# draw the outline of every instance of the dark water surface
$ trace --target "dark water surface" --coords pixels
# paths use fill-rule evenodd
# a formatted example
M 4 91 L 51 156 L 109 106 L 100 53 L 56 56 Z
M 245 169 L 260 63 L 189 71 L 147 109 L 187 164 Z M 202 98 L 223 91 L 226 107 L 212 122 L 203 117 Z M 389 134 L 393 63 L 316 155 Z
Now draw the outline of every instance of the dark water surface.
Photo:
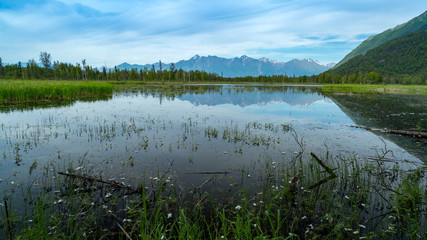
M 317 87 L 289 86 L 194 85 L 172 90 L 147 88 L 138 92 L 118 93 L 111 98 L 98 101 L 79 101 L 58 106 L 22 106 L 16 107 L 3 105 L 0 115 L 0 189 L 9 189 L 15 185 L 37 180 L 46 170 L 87 169 L 95 176 L 135 185 L 141 182 L 143 177 L 154 178 L 170 167 L 171 171 L 168 175 L 176 184 L 184 187 L 201 185 L 213 173 L 219 173 L 219 180 L 223 180 L 225 187 L 244 177 L 245 181 L 252 181 L 261 169 L 276 163 L 287 164 L 301 154 L 308 157 L 311 151 L 320 156 L 359 157 L 363 158 L 380 156 L 386 149 L 392 151 L 393 156 L 386 156 L 395 159 L 421 163 L 427 151 L 425 142 L 398 137 L 379 136 L 369 131 L 348 127 L 368 118 L 363 114 L 370 111 L 356 106 L 366 104 L 368 110 L 377 105 L 369 101 L 335 97 L 329 98 L 319 93 Z M 422 103 L 414 107 L 418 113 L 413 120 L 425 124 L 426 105 Z M 388 116 L 407 114 L 404 109 L 386 109 Z M 413 101 L 397 95 L 390 97 L 398 102 Z M 396 118 L 390 117 L 384 121 L 391 122 Z M 339 106 L 335 102 L 348 102 Z M 377 118 L 379 127 L 382 120 Z M 395 142 L 407 148 L 401 148 Z

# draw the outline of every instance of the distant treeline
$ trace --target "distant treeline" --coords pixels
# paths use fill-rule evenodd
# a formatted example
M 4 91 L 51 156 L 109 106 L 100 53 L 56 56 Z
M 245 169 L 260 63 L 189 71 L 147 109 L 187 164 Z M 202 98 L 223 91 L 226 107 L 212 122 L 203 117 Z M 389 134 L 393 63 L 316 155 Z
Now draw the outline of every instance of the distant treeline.
M 114 69 L 107 69 L 105 66 L 100 69 L 91 67 L 86 64 L 86 60 L 82 60 L 82 63 L 73 64 L 56 61 L 52 63 L 50 54 L 41 51 L 40 56 L 41 66 L 33 59 L 29 60 L 25 67 L 21 62 L 14 64 L 3 65 L 0 57 L 0 79 L 43 79 L 66 80 L 99 80 L 122 81 L 160 81 L 209 82 L 261 82 L 300 83 L 309 83 L 314 84 L 319 83 L 346 84 L 350 83 L 373 84 L 408 84 L 427 85 L 427 79 L 417 76 L 413 77 L 409 76 L 384 76 L 379 73 L 373 72 L 340 75 L 335 73 L 325 72 L 317 75 L 305 76 L 295 76 L 279 75 L 265 76 L 263 75 L 255 77 L 251 76 L 243 77 L 227 78 L 215 73 L 208 73 L 204 71 L 195 70 L 185 71 L 181 69 L 176 69 L 173 63 L 168 69 L 162 69 L 160 61 L 160 69 L 156 70 L 154 66 L 150 69 L 139 70 L 135 69 L 127 70 L 120 70 L 115 65 Z

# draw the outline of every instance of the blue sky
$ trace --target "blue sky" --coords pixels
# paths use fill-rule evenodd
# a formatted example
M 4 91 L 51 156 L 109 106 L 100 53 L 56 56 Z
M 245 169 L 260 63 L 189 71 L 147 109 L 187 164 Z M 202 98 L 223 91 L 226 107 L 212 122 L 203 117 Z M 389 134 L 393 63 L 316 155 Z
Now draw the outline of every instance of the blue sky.
M 0 0 L 0 55 L 4 63 L 25 62 L 33 58 L 37 61 L 41 50 L 51 53 L 53 60 L 74 63 L 86 58 L 88 65 L 110 67 L 125 62 L 140 64 L 151 63 L 161 60 L 168 63 L 190 58 L 196 54 L 203 56 L 212 55 L 230 58 L 245 55 L 255 58 L 267 57 L 274 60 L 287 61 L 294 59 L 311 58 L 322 63 L 337 62 L 369 36 L 410 20 L 427 10 L 427 1 L 417 0 L 285 0 L 175 0 L 171 1 L 167 0 L 96 0 L 92 1 L 72 0 Z

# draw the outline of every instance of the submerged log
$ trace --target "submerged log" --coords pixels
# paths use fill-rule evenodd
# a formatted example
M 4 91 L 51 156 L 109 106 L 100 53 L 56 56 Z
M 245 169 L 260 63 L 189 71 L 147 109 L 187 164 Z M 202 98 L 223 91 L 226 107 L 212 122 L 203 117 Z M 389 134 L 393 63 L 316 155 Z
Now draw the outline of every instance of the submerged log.
M 138 188 L 134 188 L 128 185 L 123 184 L 116 181 L 110 180 L 104 180 L 100 178 L 96 178 L 91 176 L 80 175 L 75 173 L 66 172 L 58 171 L 58 174 L 63 175 L 69 177 L 77 178 L 85 180 L 92 182 L 97 182 L 102 183 L 108 185 L 117 189 L 125 189 L 129 191 L 133 194 L 134 193 L 142 193 L 142 190 Z
M 330 167 L 326 166 L 314 153 L 310 153 L 314 160 L 316 160 L 322 168 L 326 170 L 330 175 L 330 176 L 320 180 L 314 184 L 310 186 L 309 185 L 309 189 L 312 189 L 321 185 L 333 179 L 337 178 L 337 176 Z
M 427 131 L 420 131 L 413 129 L 405 129 L 407 130 L 401 129 L 383 129 L 373 128 L 361 126 L 347 125 L 348 126 L 354 128 L 358 128 L 373 131 L 378 131 L 388 133 L 401 135 L 414 137 L 423 138 L 427 138 Z
M 228 174 L 232 172 L 226 171 L 205 171 L 203 172 L 188 172 L 183 174 Z

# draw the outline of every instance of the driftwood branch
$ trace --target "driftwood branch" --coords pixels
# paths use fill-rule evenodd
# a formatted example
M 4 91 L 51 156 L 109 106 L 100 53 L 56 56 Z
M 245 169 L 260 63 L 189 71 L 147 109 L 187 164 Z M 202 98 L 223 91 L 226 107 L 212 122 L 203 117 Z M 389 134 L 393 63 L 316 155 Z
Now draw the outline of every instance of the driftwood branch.
M 121 225 L 117 222 L 116 223 L 118 226 L 122 231 L 125 235 L 127 239 L 132 240 L 132 238 L 130 236 Z
M 104 180 L 99 178 L 91 177 L 93 176 L 78 175 L 80 174 L 66 172 L 58 171 L 58 174 L 63 175 L 70 177 L 83 179 L 88 181 L 95 182 L 103 183 L 118 189 L 125 189 L 131 192 L 132 193 L 142 193 L 141 189 L 130 187 L 132 186 L 125 185 L 116 181 L 112 180 Z
M 189 172 L 184 174 L 228 174 L 232 172 L 226 171 L 206 171 L 204 172 Z
M 309 189 L 312 189 L 325 183 L 337 177 L 331 176 L 328 177 L 323 179 L 310 186 L 309 185 Z
M 213 176 L 211 177 L 204 182 L 198 187 L 194 188 L 193 192 L 196 192 L 201 191 L 202 188 L 210 182 L 212 181 L 212 179 L 216 176 Z
M 310 186 L 309 185 L 309 189 L 312 189 L 325 183 L 335 178 L 337 178 L 337 176 L 333 171 L 333 170 L 324 164 L 314 153 L 310 153 L 313 158 L 314 159 L 318 162 L 321 167 L 327 171 L 330 175 L 330 176 L 325 178 Z
M 314 153 L 310 153 L 311 155 L 322 167 L 323 168 L 333 177 L 334 177 L 334 178 L 338 176 L 333 172 L 333 170 L 324 164 Z
M 347 125 L 348 126 L 354 128 L 358 128 L 373 131 L 378 131 L 388 133 L 401 135 L 414 137 L 423 138 L 427 138 L 427 131 L 419 131 L 415 129 L 383 129 L 373 128 L 361 126 Z

